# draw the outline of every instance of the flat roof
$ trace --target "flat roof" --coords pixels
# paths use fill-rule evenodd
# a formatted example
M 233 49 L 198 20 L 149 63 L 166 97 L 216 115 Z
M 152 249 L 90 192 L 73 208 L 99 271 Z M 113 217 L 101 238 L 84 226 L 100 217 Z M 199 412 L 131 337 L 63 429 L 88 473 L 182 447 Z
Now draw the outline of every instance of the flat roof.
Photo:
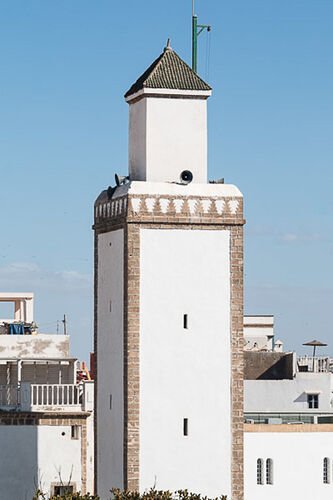
M 35 357 L 31 358 L 27 358 L 11 357 L 13 358 L 7 357 L 0 357 L 0 363 L 1 365 L 1 361 L 10 361 L 8 362 L 17 361 L 24 361 L 22 362 L 31 361 L 41 361 L 44 363 L 50 362 L 73 361 L 77 361 L 78 358 L 67 357 L 61 358 L 49 358 L 51 357 L 46 358 L 40 357 L 41 358 Z
M 0 292 L 0 302 L 3 302 L 8 301 L 8 302 L 20 300 L 29 299 L 29 300 L 34 298 L 34 293 L 30 292 Z

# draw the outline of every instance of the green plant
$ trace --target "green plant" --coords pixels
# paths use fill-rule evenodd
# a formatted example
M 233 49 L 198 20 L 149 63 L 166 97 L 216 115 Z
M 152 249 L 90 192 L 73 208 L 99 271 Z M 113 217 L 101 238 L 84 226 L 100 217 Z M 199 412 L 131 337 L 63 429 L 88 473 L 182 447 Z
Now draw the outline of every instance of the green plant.
M 164 491 L 159 491 L 152 488 L 152 489 L 141 494 L 135 491 L 122 490 L 118 489 L 112 489 L 111 492 L 113 496 L 113 500 L 227 500 L 227 496 L 223 495 L 214 499 L 210 499 L 206 496 L 202 496 L 199 494 L 188 492 L 188 490 L 177 490 L 176 492 Z
M 213 499 L 210 499 L 206 496 L 202 496 L 199 494 L 188 492 L 188 490 L 177 490 L 176 492 L 164 491 L 159 491 L 152 488 L 152 489 L 141 494 L 139 492 L 126 490 L 114 489 L 111 490 L 113 500 L 227 500 L 227 496 L 222 495 Z M 68 493 L 63 496 L 59 495 L 48 498 L 42 491 L 36 489 L 35 495 L 32 500 L 100 500 L 99 496 L 89 495 L 91 494 L 82 495 L 79 493 Z
M 88 494 L 82 495 L 80 494 L 82 493 L 66 493 L 65 495 L 59 496 L 61 495 L 53 496 L 48 498 L 42 491 L 38 490 L 36 490 L 35 494 L 32 500 L 99 500 L 101 499 L 97 496 Z

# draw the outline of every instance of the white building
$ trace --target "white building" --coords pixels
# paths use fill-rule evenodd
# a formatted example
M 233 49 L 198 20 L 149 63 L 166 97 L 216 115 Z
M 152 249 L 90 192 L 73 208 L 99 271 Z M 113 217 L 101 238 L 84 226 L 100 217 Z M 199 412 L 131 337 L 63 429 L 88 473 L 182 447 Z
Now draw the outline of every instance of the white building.
M 168 46 L 125 95 L 129 108 L 129 182 L 103 191 L 95 202 L 95 292 L 96 328 L 95 332 L 97 424 L 97 493 L 105 500 L 111 487 L 123 487 L 143 491 L 152 487 L 174 490 L 185 488 L 212 496 L 227 494 L 229 500 L 241 500 L 243 496 L 243 394 L 242 390 L 243 336 L 243 234 L 242 193 L 233 185 L 207 183 L 207 144 L 206 101 L 212 90 Z
M 282 352 L 283 343 L 280 340 L 274 341 L 274 315 L 244 315 L 244 349 L 247 350 L 259 351 L 257 350 L 269 351 Z
M 69 335 L 58 335 L 38 334 L 33 315 L 33 293 L 0 293 L 0 302 L 14 302 L 14 317 L 10 319 L 0 319 L 0 441 L 1 455 L 0 480 L 0 500 L 19 499 L 31 499 L 37 487 L 48 495 L 61 493 L 65 490 L 86 492 L 93 491 L 93 382 L 76 383 L 76 359 L 69 356 Z
M 333 442 L 333 424 L 305 424 L 301 425 L 293 424 L 265 424 L 257 425 L 245 424 L 244 443 L 244 462 L 245 500 L 279 500 L 283 499 L 290 500 L 328 500 L 332 498 L 333 490 L 332 478 Z
M 245 351 L 244 392 L 244 474 L 245 500 L 267 500 L 294 499 L 311 500 L 315 499 L 326 500 L 332 498 L 333 462 L 333 374 L 330 370 L 332 365 L 328 358 L 296 357 L 296 353 L 288 353 L 274 352 L 274 337 L 268 334 L 271 350 L 267 349 L 267 343 L 263 342 L 260 349 Z M 244 324 L 249 321 L 245 317 Z

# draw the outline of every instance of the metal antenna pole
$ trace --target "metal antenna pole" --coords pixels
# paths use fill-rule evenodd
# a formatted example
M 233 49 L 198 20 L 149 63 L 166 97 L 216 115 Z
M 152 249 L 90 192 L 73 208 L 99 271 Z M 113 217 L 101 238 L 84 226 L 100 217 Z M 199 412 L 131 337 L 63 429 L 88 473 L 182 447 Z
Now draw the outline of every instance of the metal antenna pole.
M 64 319 L 62 320 L 64 328 L 64 335 L 67 335 L 67 323 L 66 316 L 64 313 Z
M 197 72 L 197 35 L 198 37 L 197 30 L 197 16 L 193 14 L 192 19 L 192 69 L 196 74 Z
M 196 74 L 197 72 L 197 39 L 201 32 L 205 29 L 208 31 L 212 30 L 210 25 L 198 25 L 197 22 L 197 15 L 194 14 L 194 0 L 192 0 L 192 69 Z

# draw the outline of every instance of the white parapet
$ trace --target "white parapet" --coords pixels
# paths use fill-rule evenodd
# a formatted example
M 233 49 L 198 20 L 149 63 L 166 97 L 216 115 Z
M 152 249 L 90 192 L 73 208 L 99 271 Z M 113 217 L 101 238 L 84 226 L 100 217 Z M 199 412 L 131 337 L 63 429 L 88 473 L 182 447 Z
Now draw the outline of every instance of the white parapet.
M 274 350 L 274 315 L 245 315 L 244 318 L 244 343 L 245 341 L 244 349 L 247 350 L 266 349 L 270 351 Z M 280 349 L 276 349 L 277 351 Z
M 83 384 L 83 394 L 82 407 L 83 411 L 93 411 L 94 409 L 94 381 L 92 380 L 90 381 L 84 381 Z
M 61 358 L 61 359 L 69 357 L 69 335 L 38 334 L 36 335 L 1 335 L 1 347 L 0 358 L 18 358 L 22 359 L 27 358 Z

